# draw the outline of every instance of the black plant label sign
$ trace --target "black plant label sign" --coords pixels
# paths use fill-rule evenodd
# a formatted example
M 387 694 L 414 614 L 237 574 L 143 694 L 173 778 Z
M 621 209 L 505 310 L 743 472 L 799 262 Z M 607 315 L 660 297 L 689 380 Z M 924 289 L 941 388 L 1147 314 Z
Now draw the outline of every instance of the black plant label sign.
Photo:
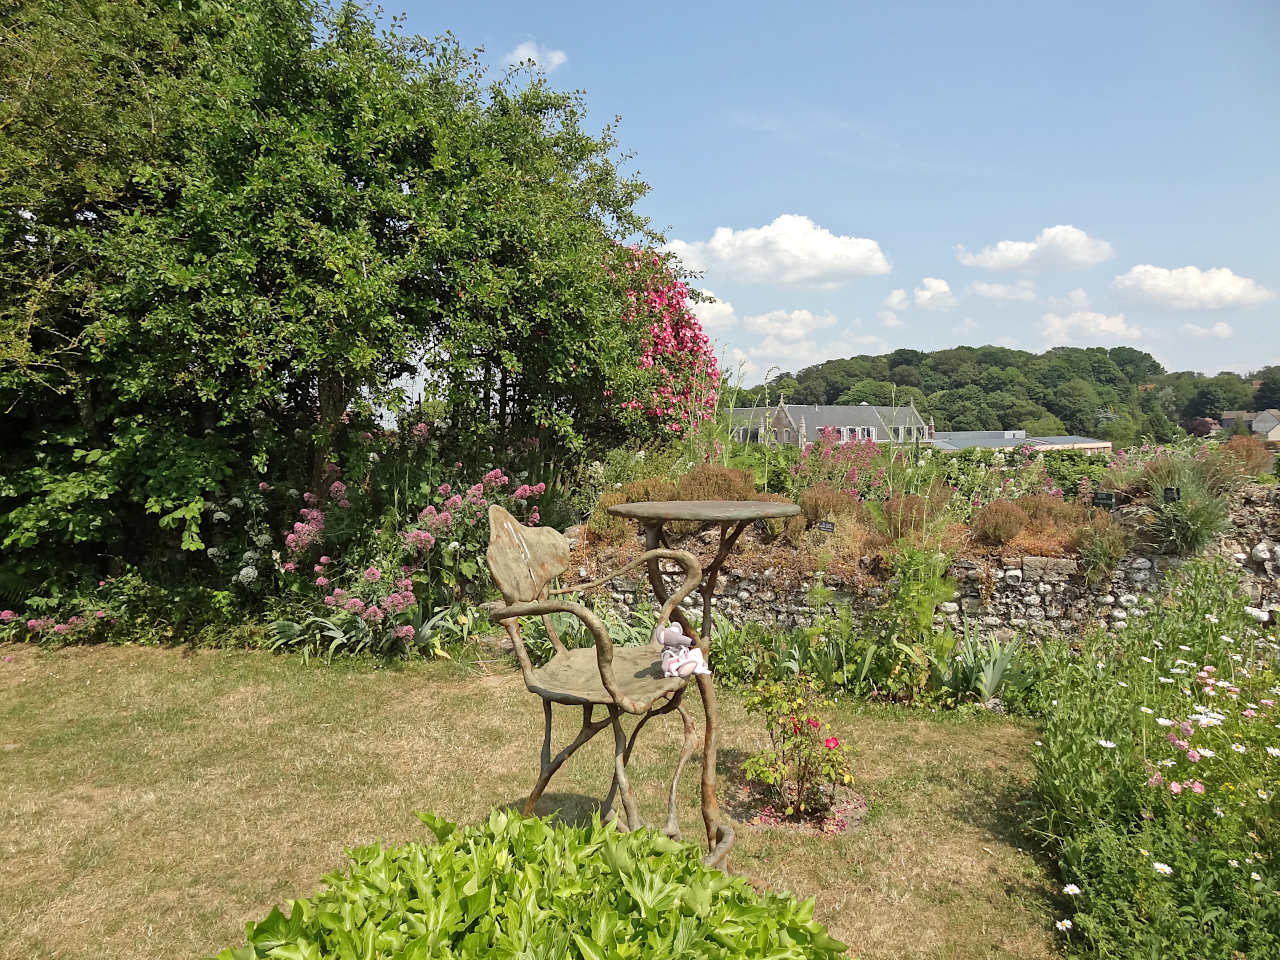
M 820 521 L 818 524 L 818 529 L 822 532 L 832 533 L 835 529 L 834 521 Z
M 1116 496 L 1114 492 L 1104 491 L 1093 492 L 1092 501 L 1092 506 L 1108 509 L 1113 509 L 1116 504 Z

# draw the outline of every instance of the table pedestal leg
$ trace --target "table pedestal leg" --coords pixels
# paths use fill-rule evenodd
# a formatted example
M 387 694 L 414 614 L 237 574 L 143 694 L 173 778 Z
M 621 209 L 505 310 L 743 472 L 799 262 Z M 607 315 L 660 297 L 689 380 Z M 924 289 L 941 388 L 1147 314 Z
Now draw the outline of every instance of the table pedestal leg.
M 697 680 L 704 707 L 705 720 L 703 765 L 701 782 L 702 810 L 709 851 L 703 863 L 723 869 L 734 835 L 731 825 L 722 822 L 717 793 L 716 771 L 717 761 L 718 715 L 715 692 L 711 676 L 699 674 Z M 705 658 L 709 664 L 710 592 L 714 587 L 720 565 L 745 525 L 739 524 L 732 535 L 726 538 L 723 527 L 721 534 L 721 545 L 702 585 L 704 612 L 702 631 L 695 631 L 684 612 L 677 607 L 671 617 L 681 624 L 686 634 L 696 638 Z M 657 559 L 650 561 L 647 566 L 651 586 L 659 603 L 665 603 L 669 596 Z M 647 549 L 656 549 L 660 544 L 661 524 L 649 524 L 645 527 Z

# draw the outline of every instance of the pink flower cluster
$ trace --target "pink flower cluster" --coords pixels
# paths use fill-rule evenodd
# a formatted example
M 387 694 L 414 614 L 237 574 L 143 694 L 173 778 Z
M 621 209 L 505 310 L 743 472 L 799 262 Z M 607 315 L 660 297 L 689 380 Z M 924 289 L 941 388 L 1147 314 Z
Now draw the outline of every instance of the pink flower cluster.
M 545 492 L 545 483 L 539 482 L 538 484 L 531 486 L 527 484 L 523 484 L 517 488 L 512 494 L 513 498 L 519 501 L 526 501 L 540 495 Z
M 642 285 L 644 289 L 626 291 L 631 304 L 624 314 L 624 321 L 648 324 L 639 363 L 641 370 L 655 371 L 661 379 L 645 399 L 632 399 L 620 403 L 623 409 L 636 410 L 665 422 L 670 430 L 678 432 L 712 416 L 721 375 L 710 342 L 689 305 L 687 285 L 666 271 L 657 255 L 644 260 L 634 246 L 627 264 L 632 273 L 652 269 Z
M 286 547 L 294 554 L 300 554 L 319 541 L 323 533 L 325 525 L 325 517 L 323 511 L 317 508 L 304 507 L 299 512 L 303 520 L 293 523 L 292 532 L 286 535 L 285 540 Z
M 403 537 L 407 545 L 414 549 L 426 552 L 431 549 L 435 542 L 435 538 L 432 534 L 425 530 L 419 529 L 415 529 L 404 532 Z

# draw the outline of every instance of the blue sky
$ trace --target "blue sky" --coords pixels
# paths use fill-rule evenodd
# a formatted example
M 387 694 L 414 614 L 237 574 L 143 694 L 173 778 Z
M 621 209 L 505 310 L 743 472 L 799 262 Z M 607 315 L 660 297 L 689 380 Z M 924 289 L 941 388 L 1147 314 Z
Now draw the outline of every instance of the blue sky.
M 786 371 L 854 353 L 992 343 L 1039 351 L 1053 345 L 1131 345 L 1152 351 L 1169 369 L 1245 370 L 1280 361 L 1280 60 L 1280 4 L 1273 0 L 1203 2 L 949 3 L 518 3 L 473 1 L 463 4 L 408 4 L 408 28 L 431 36 L 449 29 L 497 70 L 512 57 L 534 55 L 559 88 L 584 90 L 595 127 L 621 115 L 618 136 L 652 191 L 641 206 L 721 302 L 698 310 L 724 364 L 756 383 L 772 366 Z

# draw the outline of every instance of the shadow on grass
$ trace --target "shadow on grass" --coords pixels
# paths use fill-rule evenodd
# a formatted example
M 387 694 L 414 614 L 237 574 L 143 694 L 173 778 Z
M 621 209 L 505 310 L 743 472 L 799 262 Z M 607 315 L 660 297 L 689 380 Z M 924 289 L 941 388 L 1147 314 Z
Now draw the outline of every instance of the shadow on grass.
M 1024 852 L 1032 858 L 1044 876 L 1051 878 L 1058 876 L 1058 865 L 1041 842 L 1026 828 L 1026 818 L 1034 809 L 1034 794 L 1031 784 L 1005 784 L 987 783 L 982 790 L 968 793 L 953 809 L 957 818 L 965 820 L 989 834 L 996 841 Z M 1029 877 L 1014 889 L 1008 884 L 1007 893 L 1017 894 L 1049 911 L 1061 909 L 1061 898 L 1054 895 L 1052 883 L 1036 883 Z
M 549 817 L 553 822 L 576 826 L 586 826 L 601 809 L 601 798 L 572 793 L 545 792 L 535 804 L 533 815 L 540 817 Z M 501 809 L 509 810 L 517 813 L 521 812 L 527 797 L 526 793 L 501 805 Z

